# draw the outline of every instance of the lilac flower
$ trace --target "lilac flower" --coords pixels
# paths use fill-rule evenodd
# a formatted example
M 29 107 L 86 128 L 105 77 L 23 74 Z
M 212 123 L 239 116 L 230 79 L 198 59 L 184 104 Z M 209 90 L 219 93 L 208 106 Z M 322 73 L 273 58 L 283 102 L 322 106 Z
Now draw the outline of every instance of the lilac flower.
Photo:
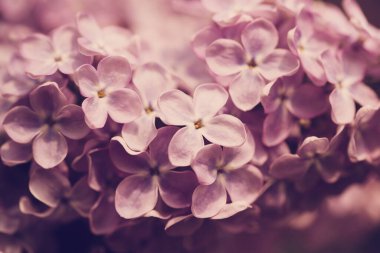
M 213 144 L 206 145 L 198 152 L 191 165 L 196 174 L 200 184 L 195 190 L 192 197 L 192 212 L 195 217 L 202 218 L 212 217 L 218 215 L 223 212 L 227 202 L 227 191 L 232 203 L 239 202 L 240 206 L 243 202 L 246 208 L 256 199 L 263 185 L 263 177 L 260 171 L 254 165 L 246 164 L 253 158 L 254 144 L 251 136 L 243 146 L 236 148 L 221 148 L 220 146 Z M 223 217 L 225 218 L 234 214 L 230 209 L 227 216 L 224 212 Z M 236 211 L 242 211 L 240 208 Z
M 298 149 L 297 154 L 285 154 L 276 159 L 271 165 L 270 172 L 275 178 L 282 179 L 290 179 L 296 181 L 302 181 L 310 186 L 315 180 L 314 174 L 318 175 L 325 181 L 329 183 L 334 183 L 339 179 L 344 165 L 344 156 L 337 149 L 340 139 L 339 133 L 330 142 L 326 137 L 320 138 L 314 136 L 306 138 Z
M 175 168 L 169 161 L 167 152 L 170 139 L 176 131 L 176 127 L 163 127 L 158 130 L 157 137 L 150 143 L 148 151 L 134 156 L 128 155 L 116 137 L 112 142 L 110 147 L 111 157 L 116 167 L 122 171 L 131 174 L 124 179 L 118 186 L 116 190 L 115 201 L 116 209 L 119 215 L 127 219 L 137 218 L 146 214 L 154 209 L 160 196 L 167 205 L 173 208 L 182 208 L 189 207 L 191 203 L 191 195 L 196 185 L 196 179 L 193 171 L 178 171 L 172 170 Z
M 141 108 L 142 108 L 141 116 L 132 122 L 124 124 L 121 134 L 129 148 L 135 152 L 140 152 L 145 151 L 147 147 L 157 134 L 157 130 L 155 124 L 155 119 L 161 115 L 158 109 L 157 100 L 162 93 L 172 88 L 172 86 L 168 77 L 168 73 L 159 65 L 155 63 L 147 63 L 135 69 L 133 77 L 133 83 L 140 97 L 142 104 Z
M 78 37 L 79 50 L 84 54 L 89 56 L 102 55 L 100 56 L 119 55 L 125 55 L 127 52 L 127 48 L 131 35 L 129 31 L 121 27 L 113 26 L 109 26 L 102 28 L 100 28 L 95 19 L 90 15 L 83 13 L 79 13 L 77 16 L 77 24 L 79 33 L 82 37 Z
M 129 63 L 125 58 L 117 56 L 109 56 L 100 61 L 96 70 L 93 66 L 86 64 L 77 69 L 76 73 L 76 81 L 82 95 L 87 98 L 82 102 L 82 107 L 86 117 L 87 124 L 92 128 L 101 128 L 105 126 L 108 114 L 114 122 L 123 123 L 131 122 L 139 117 L 142 111 L 140 98 L 137 93 L 125 86 L 129 84 L 132 75 Z
M 30 143 L 24 144 L 18 143 L 11 140 L 6 142 L 2 145 L 0 149 L 0 153 L 1 159 L 4 164 L 8 166 L 14 166 L 20 164 L 22 164 L 28 162 L 33 159 L 32 152 L 32 146 Z
M 379 101 L 376 93 L 363 83 L 362 82 L 365 72 L 365 63 L 360 59 L 355 58 L 353 54 L 348 51 L 341 51 L 327 50 L 322 55 L 322 61 L 328 81 L 334 85 L 334 89 L 330 94 L 329 99 L 331 106 L 331 116 L 334 122 L 338 124 L 347 124 L 352 122 L 354 118 L 356 109 L 355 108 L 355 101 L 362 105 L 376 105 Z
M 271 85 L 268 85 L 269 93 L 262 97 L 262 104 L 267 115 L 264 121 L 263 130 L 263 143 L 268 146 L 274 146 L 279 144 L 287 138 L 296 122 L 296 117 L 303 119 L 310 119 L 323 113 L 328 109 L 328 105 L 327 98 L 322 89 L 310 84 L 301 84 L 303 76 L 302 73 L 297 76 L 279 79 Z
M 80 107 L 76 105 L 68 104 L 64 95 L 59 89 L 56 83 L 48 82 L 34 89 L 30 94 L 29 99 L 32 110 L 28 107 L 24 106 L 18 106 L 11 109 L 5 117 L 3 125 L 4 129 L 10 138 L 17 143 L 26 144 L 32 142 L 33 159 L 43 168 L 53 168 L 64 160 L 68 151 L 68 146 L 65 137 L 72 139 L 80 139 L 87 135 L 89 130 L 85 124 L 83 112 Z M 22 150 L 18 151 L 13 152 L 23 152 Z
M 27 64 L 26 68 L 27 72 L 35 76 L 53 75 L 58 70 L 65 74 L 73 74 L 76 68 L 84 64 L 88 64 L 92 62 L 92 58 L 80 54 L 78 50 L 76 41 L 78 36 L 77 32 L 74 28 L 67 26 L 63 26 L 53 31 L 50 37 L 42 34 L 34 34 L 26 38 L 20 45 L 20 55 L 27 60 Z
M 295 73 L 299 67 L 299 63 L 295 56 L 285 49 L 276 49 L 279 39 L 278 33 L 274 25 L 265 19 L 259 18 L 248 24 L 242 32 L 241 36 L 242 46 L 236 41 L 225 39 L 219 39 L 212 43 L 206 50 L 206 61 L 212 72 L 219 76 L 225 76 L 234 75 L 235 77 L 229 85 L 229 91 L 232 100 L 237 107 L 243 111 L 247 111 L 253 108 L 259 103 L 262 89 L 267 82 L 271 81 L 283 76 L 289 76 Z
M 377 106 L 374 108 L 370 107 L 362 107 L 357 113 L 355 119 L 353 123 L 348 150 L 349 157 L 352 162 L 366 161 L 377 166 L 380 162 L 380 147 L 379 142 L 380 130 L 380 126 L 379 122 L 380 118 L 380 112 Z
M 199 85 L 194 92 L 193 98 L 186 94 L 178 90 L 169 91 L 160 96 L 158 102 L 159 108 L 162 114 L 162 118 L 164 122 L 170 125 L 185 126 L 176 132 L 171 141 L 168 148 L 169 158 L 172 164 L 178 166 L 188 166 L 198 150 L 204 146 L 203 136 L 209 141 L 216 144 L 228 147 L 240 146 L 244 143 L 246 135 L 242 122 L 237 118 L 231 115 L 224 114 L 216 115 L 221 108 L 226 104 L 228 97 L 227 92 L 219 85 L 210 83 Z

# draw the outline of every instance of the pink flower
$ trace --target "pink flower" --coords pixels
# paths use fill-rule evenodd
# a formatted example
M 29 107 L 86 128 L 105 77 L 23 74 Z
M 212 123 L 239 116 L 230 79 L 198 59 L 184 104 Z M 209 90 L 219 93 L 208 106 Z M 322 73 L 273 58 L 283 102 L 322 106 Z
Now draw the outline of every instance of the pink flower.
M 263 185 L 263 176 L 259 170 L 248 162 L 253 158 L 254 146 L 252 136 L 250 136 L 245 144 L 240 147 L 234 148 L 221 148 L 220 146 L 213 144 L 206 145 L 198 152 L 191 165 L 196 174 L 200 184 L 195 190 L 192 197 L 192 212 L 196 218 L 206 218 L 216 216 L 226 208 L 227 202 L 227 192 L 233 205 L 236 202 L 242 204 L 244 203 L 246 208 L 257 198 Z M 233 212 L 229 214 L 232 216 Z
M 83 112 L 80 107 L 76 105 L 68 104 L 65 96 L 59 89 L 56 83 L 48 82 L 34 89 L 30 95 L 29 99 L 32 110 L 25 106 L 17 106 L 10 110 L 5 117 L 3 125 L 6 132 L 13 141 L 22 144 L 32 143 L 33 158 L 42 168 L 51 168 L 56 166 L 64 160 L 68 152 L 68 146 L 65 137 L 72 139 L 80 139 L 87 135 L 89 131 L 84 121 L 84 117 Z M 16 145 L 14 152 L 15 156 L 27 157 L 25 154 L 25 149 L 29 151 L 28 147 L 21 145 Z
M 299 67 L 299 63 L 296 57 L 287 50 L 283 49 L 276 49 L 279 39 L 278 33 L 274 25 L 265 19 L 259 18 L 248 24 L 242 32 L 241 37 L 242 45 L 235 41 L 226 39 L 219 39 L 212 43 L 206 50 L 206 61 L 211 71 L 220 76 L 235 75 L 229 86 L 229 91 L 232 100 L 237 107 L 243 111 L 247 111 L 253 108 L 259 103 L 262 90 L 265 84 L 282 76 L 289 76 L 295 73 Z
M 159 96 L 164 92 L 174 87 L 170 83 L 170 79 L 168 78 L 168 74 L 163 67 L 155 63 L 146 63 L 135 70 L 133 77 L 133 83 L 140 97 L 142 103 L 141 110 L 141 116 L 132 122 L 124 124 L 121 134 L 129 148 L 134 152 L 140 152 L 145 151 L 150 142 L 157 136 L 157 130 L 155 124 L 155 119 L 160 116 L 160 114 L 157 103 Z
M 65 74 L 72 74 L 80 66 L 84 64 L 88 64 L 92 62 L 92 58 L 80 54 L 77 47 L 77 42 L 78 32 L 73 28 L 68 26 L 64 26 L 54 30 L 50 37 L 42 34 L 34 34 L 26 38 L 20 45 L 20 55 L 25 58 L 27 62 L 26 71 L 35 76 L 52 75 L 58 70 Z
M 91 56 L 99 55 L 103 56 L 114 55 L 125 55 L 127 52 L 127 48 L 131 38 L 131 32 L 121 27 L 115 26 L 109 26 L 102 28 L 98 25 L 95 19 L 91 16 L 80 12 L 77 16 L 77 25 L 79 33 L 82 37 L 78 38 L 79 49 L 83 54 Z
M 240 146 L 244 143 L 246 135 L 243 123 L 237 118 L 231 115 L 223 114 L 217 115 L 218 111 L 226 104 L 228 97 L 228 93 L 219 85 L 211 83 L 199 85 L 195 90 L 193 98 L 181 91 L 177 90 L 171 90 L 161 95 L 158 101 L 159 108 L 162 114 L 162 120 L 169 125 L 185 126 L 175 133 L 169 145 L 169 158 L 173 165 L 180 166 L 188 166 L 198 150 L 204 146 L 203 136 L 209 141 L 213 143 L 228 147 Z
M 101 60 L 98 65 L 97 70 L 91 65 L 87 64 L 80 67 L 76 72 L 76 81 L 82 95 L 87 98 L 82 102 L 82 107 L 86 117 L 86 121 L 91 128 L 101 128 L 105 126 L 108 114 L 114 122 L 123 123 L 131 122 L 140 116 L 142 109 L 140 98 L 136 92 L 125 87 L 130 82 L 132 73 L 129 63 L 125 58 L 117 56 L 110 56 Z
M 338 124 L 347 124 L 352 122 L 355 116 L 356 109 L 355 106 L 355 101 L 362 105 L 370 105 L 375 106 L 379 101 L 375 92 L 369 88 L 366 84 L 362 83 L 365 73 L 365 68 L 366 66 L 362 59 L 359 59 L 354 55 L 348 51 L 340 51 L 328 50 L 323 53 L 321 57 L 328 81 L 334 85 L 334 89 L 329 96 L 329 100 L 332 108 L 331 115 L 334 122 Z
M 191 203 L 191 195 L 197 183 L 195 175 L 192 171 L 174 171 L 175 168 L 169 161 L 167 152 L 170 139 L 176 131 L 176 127 L 167 127 L 159 128 L 157 136 L 151 143 L 147 152 L 132 156 L 126 153 L 122 143 L 116 136 L 112 141 L 110 148 L 112 161 L 118 169 L 129 174 L 117 187 L 115 197 L 115 203 L 116 209 L 120 216 L 127 219 L 136 218 L 145 215 L 150 212 L 155 208 L 160 196 L 167 205 L 173 208 L 182 208 L 189 207 Z

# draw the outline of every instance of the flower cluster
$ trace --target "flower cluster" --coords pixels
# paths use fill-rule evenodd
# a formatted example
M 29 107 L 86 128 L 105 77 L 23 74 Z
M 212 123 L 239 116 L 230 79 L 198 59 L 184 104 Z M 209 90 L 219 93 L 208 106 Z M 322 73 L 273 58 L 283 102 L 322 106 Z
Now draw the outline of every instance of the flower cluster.
M 0 12 L 5 19 L 0 24 L 0 224 L 0 252 L 78 252 L 73 248 L 63 249 L 54 242 L 57 231 L 68 224 L 85 221 L 89 236 L 101 236 L 102 243 L 79 252 L 157 252 L 158 248 L 165 252 L 225 252 L 209 246 L 206 240 L 219 240 L 220 245 L 239 245 L 239 235 L 259 232 L 261 238 L 279 238 L 290 230 L 303 231 L 303 240 L 314 238 L 312 253 L 332 241 L 320 235 L 329 230 L 328 223 L 358 218 L 365 223 L 354 232 L 346 232 L 347 237 L 360 238 L 380 223 L 380 203 L 368 205 L 360 199 L 380 189 L 380 183 L 376 170 L 380 165 L 380 29 L 370 24 L 355 0 L 343 0 L 340 7 L 322 1 L 302 0 L 169 0 L 149 1 L 117 0 L 113 10 L 100 0 L 96 11 L 91 1 L 81 0 L 81 12 L 73 7 L 77 1 L 20 1 L 19 7 L 9 1 L 0 2 Z M 277 248 L 265 240 L 257 247 L 248 239 L 247 243 L 257 252 L 272 252 Z M 179 244 L 169 236 L 184 237 L 184 242 Z M 44 237 L 52 237 L 52 244 L 40 241 Z M 343 245 L 347 243 L 344 237 L 334 239 Z

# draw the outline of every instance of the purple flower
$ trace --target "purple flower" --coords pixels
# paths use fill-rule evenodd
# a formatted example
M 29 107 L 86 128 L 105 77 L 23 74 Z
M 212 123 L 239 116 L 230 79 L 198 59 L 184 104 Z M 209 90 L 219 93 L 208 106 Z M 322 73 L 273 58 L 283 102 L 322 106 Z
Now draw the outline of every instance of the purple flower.
M 209 45 L 206 51 L 206 61 L 211 71 L 220 76 L 225 76 L 234 75 L 234 78 L 229 85 L 229 91 L 232 100 L 237 107 L 243 111 L 247 111 L 253 108 L 259 103 L 262 90 L 266 83 L 283 76 L 289 76 L 295 73 L 299 67 L 299 63 L 296 57 L 286 49 L 276 49 L 279 39 L 279 35 L 274 25 L 265 19 L 259 18 L 248 24 L 242 32 L 241 37 L 242 45 L 235 41 L 227 39 L 219 39 Z
M 41 34 L 34 34 L 26 38 L 20 45 L 20 53 L 22 57 L 26 59 L 27 62 L 26 71 L 35 76 L 53 75 L 58 70 L 65 74 L 73 74 L 76 68 L 84 64 L 88 64 L 92 62 L 92 58 L 80 54 L 77 47 L 77 39 L 78 35 L 76 30 L 74 28 L 67 26 L 63 26 L 53 31 L 51 37 Z
M 122 171 L 131 174 L 124 179 L 118 186 L 116 190 L 115 201 L 116 209 L 119 215 L 127 219 L 137 218 L 146 214 L 154 209 L 160 196 L 167 205 L 173 208 L 182 208 L 189 207 L 191 203 L 191 195 L 196 185 L 196 177 L 192 171 L 178 171 L 172 170 L 175 168 L 169 161 L 167 152 L 170 139 L 176 131 L 176 127 L 163 127 L 158 130 L 157 137 L 150 143 L 148 151 L 134 156 L 129 155 L 117 139 L 112 140 L 110 148 L 111 157 L 116 167 Z
M 53 168 L 64 160 L 68 152 L 68 146 L 65 137 L 72 139 L 80 139 L 87 135 L 89 131 L 84 121 L 84 114 L 80 107 L 76 105 L 68 104 L 65 96 L 59 89 L 57 84 L 52 82 L 47 82 L 34 89 L 30 94 L 29 99 L 31 108 L 24 106 L 18 106 L 11 109 L 5 117 L 3 125 L 4 129 L 10 138 L 14 141 L 21 144 L 26 144 L 32 142 L 33 159 L 43 168 Z M 22 148 L 21 150 L 13 152 L 23 152 Z
M 114 122 L 123 123 L 131 122 L 139 117 L 142 111 L 141 101 L 137 93 L 125 87 L 131 81 L 132 72 L 129 63 L 125 58 L 118 56 L 109 56 L 100 61 L 96 70 L 92 65 L 86 64 L 77 69 L 76 73 L 76 81 L 82 95 L 87 98 L 82 102 L 82 107 L 86 117 L 87 124 L 92 128 L 101 128 L 105 126 L 108 114 Z
M 188 166 L 198 150 L 204 146 L 203 136 L 209 141 L 216 144 L 228 147 L 240 146 L 244 143 L 246 135 L 243 123 L 237 118 L 231 115 L 225 114 L 216 115 L 226 103 L 228 98 L 228 93 L 219 85 L 210 83 L 199 85 L 194 92 L 193 98 L 179 90 L 171 90 L 161 95 L 158 102 L 159 108 L 162 114 L 162 120 L 169 125 L 185 126 L 176 132 L 171 141 L 168 148 L 169 158 L 172 164 L 178 166 Z
M 129 148 L 134 152 L 140 152 L 145 151 L 149 144 L 157 136 L 157 130 L 155 124 L 155 119 L 160 116 L 159 107 L 158 109 L 157 101 L 160 95 L 164 92 L 172 88 L 168 76 L 168 74 L 165 69 L 156 63 L 147 63 L 135 69 L 133 77 L 133 83 L 140 97 L 142 103 L 141 110 L 141 116 L 132 122 L 124 124 L 121 134 Z
M 374 106 L 378 104 L 379 100 L 375 92 L 369 88 L 366 84 L 362 83 L 365 73 L 365 68 L 366 66 L 362 59 L 359 59 L 354 55 L 348 51 L 340 51 L 328 50 L 323 53 L 321 57 L 328 81 L 334 85 L 334 89 L 329 96 L 329 100 L 332 108 L 331 115 L 334 122 L 338 124 L 347 124 L 352 122 L 355 116 L 355 101 L 362 105 L 369 105 Z
M 269 89 L 268 94 L 262 97 L 262 104 L 267 115 L 264 121 L 263 130 L 263 143 L 268 146 L 274 146 L 279 144 L 285 140 L 289 135 L 296 122 L 296 117 L 303 119 L 311 119 L 325 112 L 328 108 L 327 96 L 324 94 L 324 90 L 308 83 L 302 84 L 303 72 L 293 77 L 283 78 L 279 79 L 271 85 L 267 85 L 266 89 Z
M 252 136 L 247 139 L 245 144 L 240 147 L 234 148 L 223 148 L 214 144 L 210 144 L 205 146 L 198 152 L 191 165 L 196 174 L 200 184 L 195 190 L 192 197 L 192 212 L 196 218 L 205 218 L 222 215 L 225 218 L 234 214 L 233 209 L 237 212 L 241 211 L 248 207 L 258 196 L 263 184 L 263 176 L 259 170 L 254 166 L 247 163 L 253 158 L 254 146 Z M 233 205 L 237 201 L 237 205 L 226 207 L 227 201 L 227 193 Z M 240 209 L 243 205 L 245 208 Z

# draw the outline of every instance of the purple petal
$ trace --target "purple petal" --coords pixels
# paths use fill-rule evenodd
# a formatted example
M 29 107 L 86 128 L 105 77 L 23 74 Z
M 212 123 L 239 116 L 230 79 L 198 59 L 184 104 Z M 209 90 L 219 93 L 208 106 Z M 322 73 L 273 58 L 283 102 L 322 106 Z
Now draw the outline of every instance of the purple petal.
M 354 100 L 363 106 L 376 106 L 379 102 L 378 96 L 377 95 L 374 90 L 373 90 L 365 84 L 363 83 L 358 83 L 358 84 L 348 87 L 349 92 Z
M 217 214 L 226 204 L 227 198 L 227 194 L 225 189 L 222 183 L 217 179 L 213 184 L 209 185 L 199 185 L 195 190 L 192 197 L 192 205 L 191 209 L 195 217 L 200 218 L 206 218 L 211 217 Z
M 136 92 L 130 89 L 123 88 L 121 89 L 115 90 L 107 96 L 107 105 L 108 113 L 113 120 L 118 123 L 127 123 L 132 121 L 138 118 L 141 114 L 143 110 L 140 98 Z
M 268 80 L 274 80 L 280 77 L 292 75 L 296 73 L 299 68 L 300 64 L 298 60 L 290 51 L 282 49 L 276 49 L 265 57 L 259 64 L 260 73 Z
M 222 148 L 218 145 L 210 144 L 205 146 L 199 150 L 191 164 L 191 166 L 195 173 L 197 177 L 200 184 L 205 185 L 209 185 L 216 181 L 217 175 L 217 167 L 225 164 L 220 164 L 222 160 Z
M 178 90 L 171 90 L 161 95 L 158 101 L 158 105 L 160 110 L 163 115 L 163 119 L 162 120 L 168 124 L 173 125 L 180 125 L 178 126 L 185 125 L 195 122 L 197 120 L 194 113 L 193 106 L 192 98 L 183 92 Z
M 298 155 L 286 154 L 276 159 L 272 164 L 270 168 L 270 174 L 276 178 L 281 179 L 298 179 L 302 177 L 307 171 L 310 165 L 310 164 L 307 160 L 301 159 Z
M 97 96 L 97 94 L 98 90 L 103 88 L 105 87 L 99 86 L 102 84 L 99 84 L 99 79 L 96 70 L 92 65 L 86 64 L 80 67 L 76 70 L 75 77 L 76 82 L 80 90 L 81 94 L 85 97 L 90 97 Z
M 192 194 L 194 190 L 197 185 L 197 180 L 195 174 L 191 171 L 179 171 L 181 172 L 173 171 L 169 171 L 169 172 L 160 176 L 159 184 L 159 188 L 160 194 L 164 202 L 169 206 L 175 208 L 181 208 L 190 207 L 192 198 Z
M 234 78 L 229 87 L 229 93 L 233 102 L 239 109 L 244 111 L 248 111 L 255 107 L 260 101 L 261 94 L 263 89 L 265 85 L 265 81 L 259 73 L 258 71 L 248 69 L 248 70 L 243 71 L 238 75 Z
M 34 140 L 32 148 L 33 150 L 33 155 L 34 159 L 41 167 L 46 168 L 52 168 L 56 166 L 64 160 L 68 152 L 68 146 L 66 141 L 63 135 L 55 130 L 50 128 L 40 133 Z
M 95 203 L 98 197 L 98 193 L 91 188 L 89 186 L 87 181 L 88 181 L 86 176 L 84 176 L 79 180 L 78 180 L 72 188 L 69 195 L 70 203 L 71 207 L 75 210 L 83 217 L 88 217 L 91 209 L 92 207 Z
M 263 130 L 263 142 L 265 145 L 270 147 L 278 145 L 288 137 L 293 126 L 294 121 L 292 117 L 288 111 L 285 106 L 281 106 L 274 112 L 267 115 L 264 121 Z
M 110 87 L 118 89 L 125 87 L 131 81 L 132 73 L 130 65 L 128 61 L 124 57 L 116 56 L 110 56 L 102 59 L 99 63 L 97 69 L 100 82 L 104 84 L 106 87 Z
M 137 155 L 132 155 L 128 154 L 125 148 L 124 140 L 119 137 L 113 137 L 109 145 L 110 156 L 115 166 L 120 170 L 125 172 L 134 174 L 137 173 L 144 173 L 148 172 L 150 168 L 148 155 L 145 152 Z
M 36 204 L 32 200 L 25 196 L 24 196 L 20 198 L 19 203 L 19 208 L 21 212 L 20 213 L 33 215 L 40 218 L 44 218 L 49 216 L 53 214 L 55 212 L 56 208 L 52 208 L 45 206 L 42 208 Z
M 222 108 L 226 103 L 228 99 L 228 94 L 224 88 L 220 85 L 212 83 L 203 84 L 196 87 L 193 97 L 194 109 L 196 116 L 201 119 L 207 117 L 211 117 L 217 114 Z
M 211 219 L 215 220 L 222 219 L 226 219 L 236 214 L 245 210 L 250 207 L 247 203 L 243 201 L 238 201 L 240 202 L 234 202 L 226 204 L 220 211 L 217 215 L 213 216 Z
M 315 117 L 321 114 L 327 110 L 328 106 L 327 97 L 322 88 L 319 88 L 311 84 L 305 85 L 298 86 L 296 91 L 292 95 L 289 100 L 288 107 L 289 111 L 294 115 L 300 118 L 305 119 L 310 119 Z
M 329 97 L 329 99 L 331 106 L 331 115 L 334 122 L 338 124 L 347 124 L 353 121 L 353 120 L 355 116 L 355 110 L 356 110 L 354 101 L 351 96 L 349 92 L 345 89 L 341 89 L 336 88 L 332 92 Z
M 206 55 L 206 50 L 208 46 L 209 45 L 214 41 L 222 37 L 220 33 L 221 33 L 217 26 L 212 25 L 206 27 L 202 29 L 194 35 L 191 45 L 192 45 L 192 48 L 199 58 L 205 59 Z
M 326 76 L 328 81 L 334 84 L 338 84 L 339 83 L 343 80 L 344 76 L 343 68 L 342 66 L 341 59 L 338 59 L 338 58 L 335 51 L 331 49 L 328 50 L 322 53 L 321 57 L 321 61 L 325 71 Z
M 20 44 L 20 53 L 23 58 L 36 60 L 48 58 L 52 58 L 54 50 L 52 46 L 50 38 L 42 34 L 34 34 L 24 39 Z
M 155 117 L 150 116 L 144 114 L 132 122 L 124 124 L 121 134 L 130 149 L 141 152 L 146 150 L 151 141 L 155 138 L 157 134 L 157 130 L 155 124 Z
M 126 219 L 130 219 L 139 217 L 150 211 L 154 209 L 158 199 L 158 185 L 154 182 L 152 177 L 147 177 L 136 175 L 132 175 L 123 180 L 118 186 L 116 190 L 115 199 L 115 204 L 116 210 L 120 216 Z
M 57 169 L 45 170 L 39 168 L 33 171 L 30 176 L 29 187 L 30 191 L 34 197 L 50 207 L 56 207 L 64 196 L 64 194 L 68 191 L 70 187 L 70 183 L 67 177 L 60 173 Z
M 56 82 L 48 82 L 39 86 L 30 93 L 30 102 L 31 106 L 35 112 L 44 116 L 52 116 L 52 114 L 56 112 L 66 104 L 67 104 L 67 100 L 65 96 L 59 88 Z
M 89 219 L 91 230 L 95 235 L 109 234 L 116 230 L 121 222 L 121 219 L 117 212 L 116 212 L 114 200 L 114 195 L 102 194 L 92 208 L 89 217 Z
M 166 126 L 159 129 L 158 129 L 156 138 L 150 143 L 149 148 L 149 153 L 152 159 L 158 164 L 160 164 L 160 166 L 165 166 L 167 170 L 168 168 L 172 166 L 169 161 L 168 152 L 168 147 L 172 138 L 174 135 L 178 130 L 178 128 L 173 126 Z
M 161 94 L 169 88 L 169 81 L 167 77 L 167 73 L 164 68 L 160 65 L 156 63 L 150 62 L 152 63 L 147 63 L 138 68 L 134 71 L 133 78 L 133 82 L 137 89 L 142 99 L 145 106 L 156 106 L 156 104 L 149 104 L 151 103 L 155 103 Z
M 78 13 L 76 19 L 78 30 L 82 36 L 91 41 L 97 41 L 102 35 L 101 30 L 93 16 L 83 13 Z
M 107 107 L 106 100 L 95 97 L 90 97 L 86 99 L 85 99 L 82 104 L 82 108 L 84 112 L 87 125 L 91 128 L 103 128 L 106 122 L 108 114 L 107 113 Z
M 2 162 L 8 166 L 12 166 L 28 162 L 32 159 L 32 149 L 30 144 L 20 144 L 13 141 L 8 141 L 1 146 L 0 153 Z
M 37 114 L 32 111 L 27 107 L 23 106 L 17 106 L 10 110 L 6 115 L 3 122 L 3 126 L 5 131 L 9 136 L 13 140 L 19 143 L 29 143 L 41 130 L 42 124 Z
M 266 56 L 274 50 L 277 45 L 279 40 L 279 36 L 277 30 L 273 24 L 263 18 L 259 18 L 248 24 L 242 32 L 241 38 L 244 48 L 249 52 L 250 56 L 255 58 L 258 57 L 262 58 Z
M 76 105 L 67 105 L 62 108 L 56 116 L 57 125 L 56 126 L 59 131 L 65 136 L 71 139 L 77 140 L 82 138 L 86 136 L 90 131 L 85 122 L 84 115 L 82 108 Z
M 232 202 L 241 201 L 246 202 L 244 203 L 251 204 L 258 197 L 261 190 L 263 186 L 263 176 L 259 169 L 251 165 L 244 166 L 245 167 L 227 172 L 225 175 L 225 186 L 228 193 L 230 197 Z
M 320 138 L 313 136 L 309 137 L 307 137 L 299 148 L 297 152 L 298 155 L 302 158 L 310 158 L 317 154 L 321 154 L 325 153 L 329 149 L 330 143 L 328 139 L 326 138 Z
M 176 166 L 186 166 L 190 165 L 192 160 L 197 152 L 204 146 L 203 138 L 201 132 L 191 127 L 184 127 L 177 131 L 171 140 L 168 149 L 169 159 L 172 164 Z
M 242 145 L 246 139 L 246 135 L 244 126 L 242 122 L 237 118 L 231 115 L 222 114 L 214 117 L 208 121 L 204 123 L 206 125 L 201 129 L 204 137 L 211 142 L 222 146 L 229 147 L 233 147 Z
M 222 76 L 226 76 L 230 75 L 235 74 L 241 71 L 246 67 L 246 63 L 245 59 L 244 50 L 241 45 L 237 42 L 232 40 L 226 39 L 218 39 L 208 46 L 206 50 L 206 61 L 211 71 L 218 75 Z

